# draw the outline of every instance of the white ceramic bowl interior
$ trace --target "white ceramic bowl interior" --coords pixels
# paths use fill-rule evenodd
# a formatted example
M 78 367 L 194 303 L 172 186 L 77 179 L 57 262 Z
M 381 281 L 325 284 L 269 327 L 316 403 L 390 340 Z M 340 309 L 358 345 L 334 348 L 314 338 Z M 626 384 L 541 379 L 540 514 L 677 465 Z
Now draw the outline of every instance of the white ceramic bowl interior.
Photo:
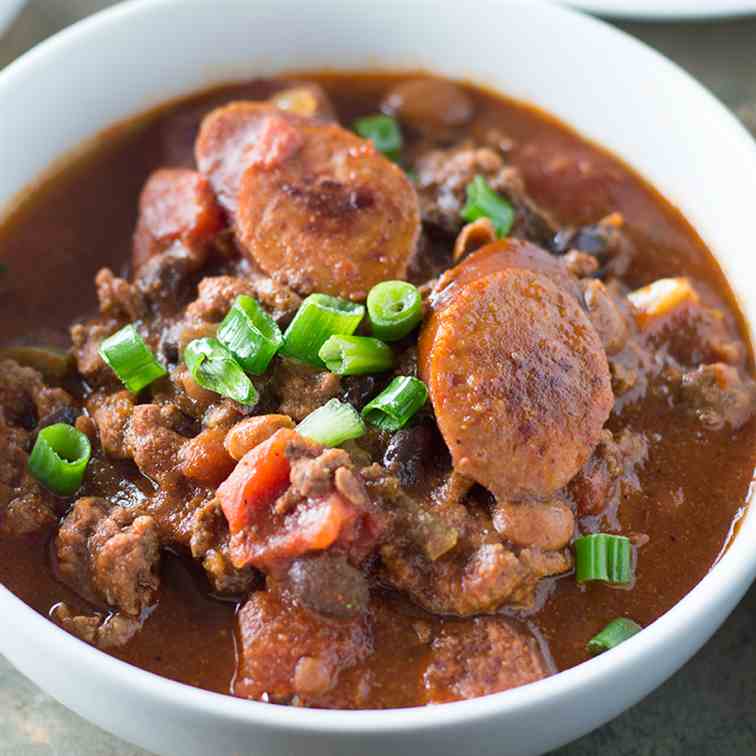
M 756 322 L 755 262 L 751 253 L 753 202 L 756 191 L 756 149 L 745 131 L 709 94 L 658 54 L 600 22 L 553 5 L 526 0 L 477 0 L 474 12 L 456 0 L 382 0 L 377 4 L 346 0 L 213 0 L 141 0 L 121 5 L 72 27 L 34 50 L 0 75 L 0 208 L 43 173 L 51 163 L 108 125 L 170 98 L 219 82 L 306 68 L 421 68 L 482 83 L 544 108 L 624 158 L 681 209 L 718 256 L 751 322 Z M 745 591 L 756 571 L 756 515 L 752 511 L 742 522 L 739 535 L 716 567 L 685 599 L 649 628 L 616 650 L 546 680 L 505 693 L 458 703 L 406 710 L 357 712 L 302 710 L 234 699 L 174 683 L 116 661 L 71 637 L 0 588 L 0 650 L 29 677 L 69 707 L 103 727 L 154 752 L 180 755 L 245 753 L 269 756 L 406 753 L 459 754 L 534 754 L 553 748 L 590 730 L 628 708 L 674 672 L 711 635 Z
M 699 19 L 727 17 L 756 14 L 756 0 L 555 0 L 586 11 L 606 16 L 631 19 L 667 20 L 684 19 Z

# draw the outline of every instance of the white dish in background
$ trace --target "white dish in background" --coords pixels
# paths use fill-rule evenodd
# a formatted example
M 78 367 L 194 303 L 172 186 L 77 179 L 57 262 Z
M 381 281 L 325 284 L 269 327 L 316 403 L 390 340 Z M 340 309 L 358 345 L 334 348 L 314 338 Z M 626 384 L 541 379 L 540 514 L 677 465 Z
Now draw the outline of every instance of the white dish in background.
M 78 24 L 39 46 L 0 74 L 0 209 L 42 174 L 53 161 L 109 125 L 163 101 L 218 82 L 309 68 L 425 68 L 446 76 L 471 79 L 544 108 L 626 160 L 680 208 L 720 260 L 752 324 L 756 322 L 756 260 L 746 249 L 752 237 L 752 199 L 756 194 L 756 145 L 728 111 L 676 66 L 628 36 L 592 18 L 550 4 L 521 0 L 477 0 L 474 13 L 458 0 L 386 0 L 370 4 L 344 0 L 214 0 L 141 0 L 121 5 Z M 0 651 L 38 685 L 87 719 L 153 752 L 183 756 L 239 753 L 269 756 L 380 756 L 415 752 L 437 756 L 536 754 L 552 749 L 593 729 L 638 701 L 677 670 L 711 635 L 743 595 L 756 573 L 756 511 L 751 511 L 741 520 L 739 533 L 725 555 L 697 587 L 663 617 L 615 650 L 547 679 L 507 692 L 457 703 L 391 711 L 340 711 L 308 710 L 240 700 L 181 685 L 120 662 L 75 639 L 0 587 Z
M 24 4 L 25 0 L 0 0 L 0 38 L 9 27 Z
M 756 14 L 756 0 L 555 0 L 585 11 L 609 17 L 630 19 L 667 20 L 721 18 L 744 15 Z

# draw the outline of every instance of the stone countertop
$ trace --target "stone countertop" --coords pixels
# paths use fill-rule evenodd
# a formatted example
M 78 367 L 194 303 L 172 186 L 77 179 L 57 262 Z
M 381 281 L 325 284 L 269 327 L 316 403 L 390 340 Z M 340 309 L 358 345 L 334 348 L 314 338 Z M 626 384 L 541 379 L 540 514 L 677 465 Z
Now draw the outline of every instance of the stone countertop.
M 756 590 L 754 586 L 711 641 L 684 668 L 648 698 L 607 725 L 556 752 L 554 756 L 703 756 L 751 756 L 756 753 Z M 619 26 L 679 63 L 720 98 L 756 133 L 756 18 L 708 23 L 652 24 L 626 23 Z M 114 738 L 65 709 L 25 679 L 0 656 L 0 756 L 143 756 L 147 753 Z M 112 0 L 30 0 L 5 37 L 0 38 L 0 69 L 37 42 L 96 10 L 116 3 Z

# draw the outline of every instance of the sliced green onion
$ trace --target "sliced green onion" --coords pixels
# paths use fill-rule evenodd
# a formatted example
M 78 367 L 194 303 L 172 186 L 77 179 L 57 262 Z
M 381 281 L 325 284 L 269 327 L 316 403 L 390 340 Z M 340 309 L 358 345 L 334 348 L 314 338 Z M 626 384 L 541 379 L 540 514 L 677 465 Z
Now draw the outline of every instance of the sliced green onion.
M 515 217 L 515 212 L 509 201 L 494 191 L 482 176 L 478 175 L 467 185 L 466 191 L 467 195 L 467 201 L 460 214 L 467 222 L 472 222 L 482 217 L 488 218 L 492 221 L 498 237 L 505 237 L 511 230 Z
M 353 127 L 355 132 L 364 138 L 372 141 L 376 149 L 395 162 L 399 157 L 403 142 L 401 131 L 398 122 L 389 116 L 379 114 L 361 118 L 355 121 Z
M 367 301 L 368 316 L 372 331 L 375 336 L 386 341 L 396 341 L 407 335 L 421 322 L 423 317 L 422 300 L 419 290 L 410 283 L 402 281 L 384 281 L 373 287 L 368 294 Z
M 254 405 L 258 399 L 258 393 L 251 381 L 226 347 L 214 338 L 202 338 L 191 341 L 186 347 L 183 357 L 193 379 L 202 387 L 245 405 Z
M 157 379 L 167 375 L 167 371 L 156 359 L 151 349 L 147 346 L 134 325 L 130 323 L 102 342 L 99 349 L 99 354 L 106 363 L 116 374 L 129 391 L 136 393 Z
M 348 440 L 358 438 L 365 434 L 366 428 L 359 414 L 351 404 L 342 402 L 334 398 L 305 417 L 296 428 L 297 433 L 328 447 L 338 446 Z
M 575 540 L 576 562 L 576 576 L 578 583 L 590 581 L 602 581 L 613 584 L 627 584 L 631 582 L 633 577 L 632 558 L 632 549 L 629 539 L 623 536 L 599 533 L 583 536 Z
M 320 367 L 324 365 L 318 355 L 320 349 L 331 335 L 352 335 L 365 315 L 365 306 L 342 299 L 319 293 L 315 293 L 308 296 L 303 302 L 283 336 L 282 354 Z
M 426 402 L 428 394 L 425 384 L 419 379 L 409 376 L 401 376 L 393 379 L 386 389 L 367 404 L 362 411 L 362 417 L 370 424 L 382 430 L 395 431 L 402 428 Z
M 589 641 L 587 645 L 587 649 L 590 654 L 594 656 L 604 652 L 613 648 L 625 641 L 642 630 L 641 626 L 632 620 L 627 618 L 616 618 L 609 623 L 606 627 Z
M 257 375 L 264 373 L 273 357 L 283 344 L 283 338 L 277 324 L 255 299 L 247 295 L 239 295 L 217 331 L 217 338 L 233 355 L 239 364 L 245 371 Z
M 33 477 L 54 493 L 64 496 L 69 496 L 76 492 L 81 485 L 91 454 L 91 445 L 86 435 L 67 423 L 56 423 L 40 430 L 28 461 L 28 468 Z
M 390 347 L 378 339 L 368 337 L 333 335 L 327 340 L 319 351 L 319 356 L 330 372 L 342 375 L 361 375 L 382 372 L 390 369 L 393 364 L 393 353 Z

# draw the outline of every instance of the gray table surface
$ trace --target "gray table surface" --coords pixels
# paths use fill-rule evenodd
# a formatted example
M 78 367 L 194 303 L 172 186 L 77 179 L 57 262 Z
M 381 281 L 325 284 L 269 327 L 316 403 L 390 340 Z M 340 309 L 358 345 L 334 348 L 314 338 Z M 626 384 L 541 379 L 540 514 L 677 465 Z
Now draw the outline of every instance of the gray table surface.
M 756 590 L 754 586 L 714 638 L 682 670 L 648 698 L 606 726 L 556 752 L 554 756 L 591 756 L 610 753 L 614 756 L 741 756 L 756 754 Z M 708 87 L 756 133 L 756 18 L 702 24 L 621 24 L 622 28 L 668 55 Z M 138 756 L 147 753 L 112 737 L 68 711 L 19 674 L 0 655 L 0 756 Z M 31 0 L 4 38 L 0 38 L 0 69 L 38 42 L 80 18 L 116 2 L 105 0 Z

